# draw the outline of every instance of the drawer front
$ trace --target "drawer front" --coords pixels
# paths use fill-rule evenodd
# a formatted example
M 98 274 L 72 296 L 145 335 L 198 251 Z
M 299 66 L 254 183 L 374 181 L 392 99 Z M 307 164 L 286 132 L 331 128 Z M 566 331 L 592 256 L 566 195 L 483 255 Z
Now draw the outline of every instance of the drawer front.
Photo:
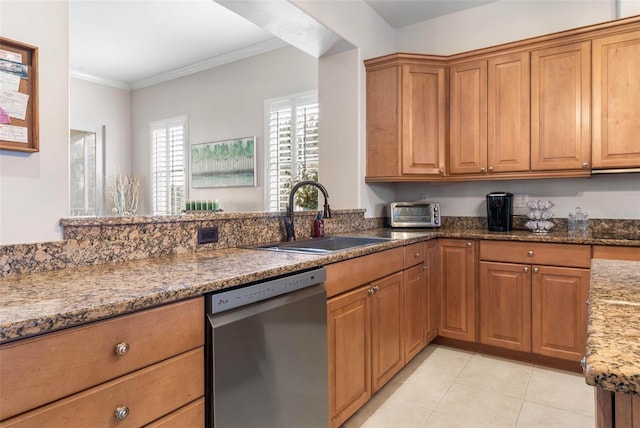
M 640 261 L 640 247 L 630 247 L 608 246 L 604 246 L 595 245 L 593 248 L 593 258 L 603 259 L 624 260 L 636 261 Z
M 139 427 L 162 417 L 204 395 L 204 347 L 196 349 L 77 394 L 0 423 L 0 428 L 17 427 L 40 427 L 55 428 L 107 426 L 130 427 Z M 116 409 L 124 407 L 128 408 L 128 416 L 121 420 L 116 419 Z
M 204 305 L 202 297 L 140 312 L 4 345 L 0 349 L 0 420 L 7 418 L 160 361 L 204 344 Z M 116 345 L 128 344 L 128 352 L 121 356 L 116 353 Z
M 572 267 L 586 268 L 590 268 L 591 250 L 589 245 L 569 244 L 556 244 L 546 243 L 491 241 L 483 240 L 480 244 L 480 259 L 488 261 L 510 262 L 517 263 Z
M 327 276 L 325 284 L 328 298 L 350 290 L 393 273 L 397 272 L 403 269 L 404 263 L 404 255 L 403 248 L 392 249 L 332 264 L 326 266 L 326 272 Z
M 204 427 L 205 419 L 205 399 L 203 397 L 195 401 L 154 422 L 144 427 L 147 428 L 183 428 L 187 427 L 192 428 L 197 428 Z
M 408 245 L 404 247 L 404 269 L 420 264 L 424 264 L 425 260 L 425 243 L 423 242 L 414 244 Z

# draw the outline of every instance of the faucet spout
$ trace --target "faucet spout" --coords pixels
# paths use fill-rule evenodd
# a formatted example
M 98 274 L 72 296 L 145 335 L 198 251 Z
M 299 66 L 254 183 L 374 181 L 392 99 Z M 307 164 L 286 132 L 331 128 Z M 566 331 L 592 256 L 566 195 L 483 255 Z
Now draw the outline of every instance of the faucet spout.
M 298 189 L 304 186 L 310 185 L 319 189 L 322 193 L 324 198 L 323 213 L 323 218 L 331 218 L 331 210 L 328 201 L 329 195 L 325 187 L 321 184 L 312 180 L 304 180 L 306 181 L 301 181 L 295 184 L 290 191 L 288 205 L 285 220 L 285 227 L 287 238 L 286 236 L 287 241 L 295 241 L 295 234 L 293 217 L 294 197 Z

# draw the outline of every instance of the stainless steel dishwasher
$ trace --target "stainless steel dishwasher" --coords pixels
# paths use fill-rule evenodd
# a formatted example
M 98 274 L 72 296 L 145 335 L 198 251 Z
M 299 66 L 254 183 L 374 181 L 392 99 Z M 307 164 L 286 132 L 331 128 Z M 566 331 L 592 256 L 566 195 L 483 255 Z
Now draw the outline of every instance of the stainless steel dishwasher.
M 329 427 L 328 402 L 327 333 L 325 278 L 325 268 L 318 268 L 207 295 L 206 301 L 207 325 L 207 352 L 206 383 L 207 405 L 206 426 L 216 428 Z

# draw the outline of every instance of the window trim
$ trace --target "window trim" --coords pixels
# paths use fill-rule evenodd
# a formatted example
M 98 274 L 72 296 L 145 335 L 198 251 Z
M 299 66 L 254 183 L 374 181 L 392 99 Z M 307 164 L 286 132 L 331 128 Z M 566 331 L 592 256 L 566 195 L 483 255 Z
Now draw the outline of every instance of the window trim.
M 184 168 L 183 187 L 183 203 L 189 199 L 190 177 L 190 155 L 188 115 L 181 115 L 164 119 L 151 121 L 149 124 L 149 159 L 150 165 L 149 172 L 149 195 L 148 199 L 150 211 L 153 215 L 177 215 L 170 213 L 155 213 L 154 206 L 154 178 L 153 137 L 154 130 L 160 125 L 166 128 L 180 123 L 184 128 L 183 136 L 183 164 Z
M 271 212 L 270 203 L 269 159 L 269 148 L 271 144 L 270 137 L 270 117 L 271 111 L 280 105 L 292 108 L 295 116 L 295 111 L 300 104 L 304 104 L 319 103 L 318 90 L 311 90 L 302 92 L 296 93 L 281 97 L 266 99 L 264 103 L 264 143 L 263 148 L 264 152 L 263 167 L 263 180 L 264 184 L 263 203 L 266 212 Z M 274 212 L 283 212 L 279 210 Z

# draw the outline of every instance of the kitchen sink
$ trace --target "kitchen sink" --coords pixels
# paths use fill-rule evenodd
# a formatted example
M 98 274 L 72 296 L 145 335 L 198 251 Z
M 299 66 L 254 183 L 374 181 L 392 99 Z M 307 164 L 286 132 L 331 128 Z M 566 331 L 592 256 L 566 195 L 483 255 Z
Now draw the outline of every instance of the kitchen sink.
M 331 236 L 328 237 L 286 242 L 274 244 L 267 244 L 255 246 L 250 248 L 274 251 L 279 251 L 312 254 L 325 254 L 348 249 L 385 242 L 390 238 L 370 237 Z

